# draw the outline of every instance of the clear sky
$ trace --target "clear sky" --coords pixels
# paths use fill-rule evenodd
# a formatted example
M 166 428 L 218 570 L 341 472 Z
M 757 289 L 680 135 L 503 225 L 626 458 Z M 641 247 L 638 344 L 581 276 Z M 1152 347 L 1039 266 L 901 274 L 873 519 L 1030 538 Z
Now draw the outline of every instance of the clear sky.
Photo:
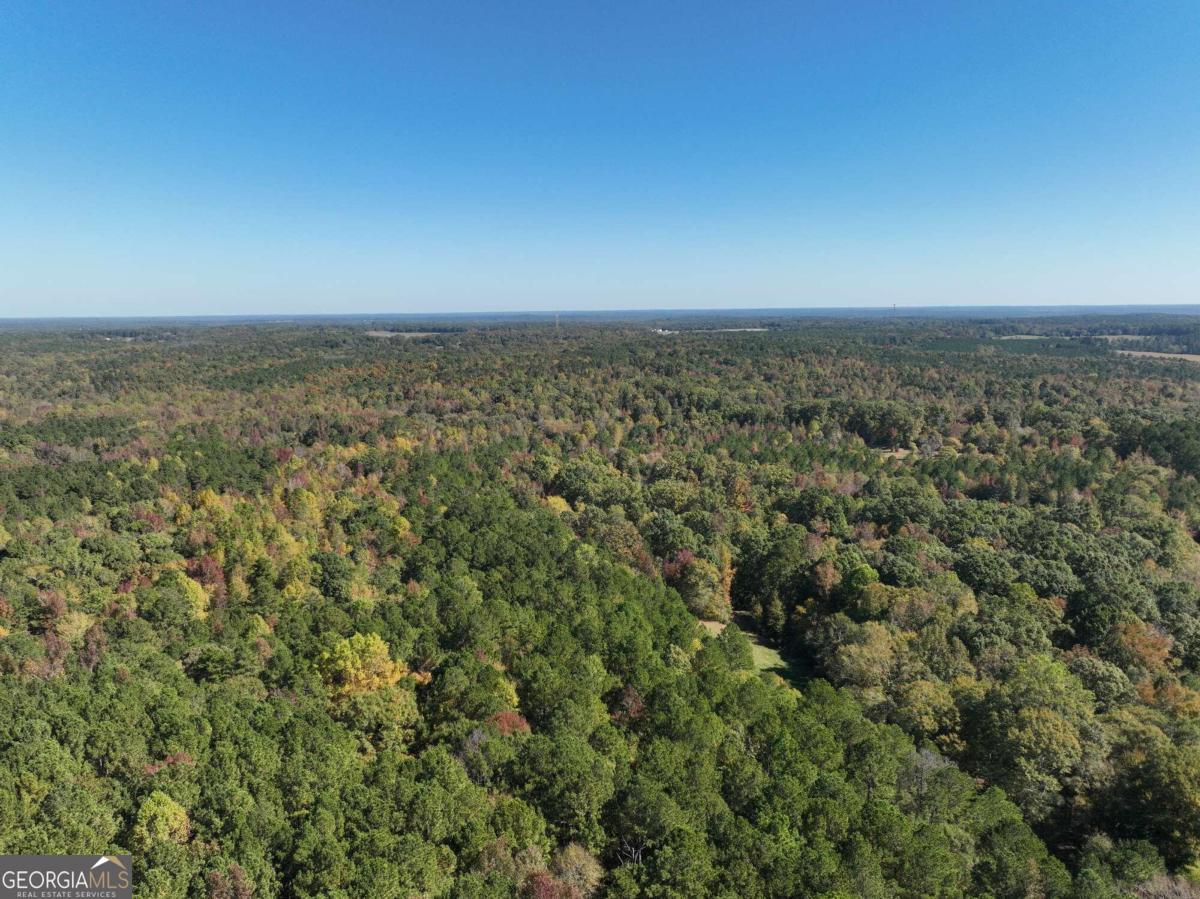
M 428 2 L 23 2 L 0 3 L 0 315 L 193 314 L 822 306 L 1200 302 L 1200 1 L 1178 2 L 756 2 Z

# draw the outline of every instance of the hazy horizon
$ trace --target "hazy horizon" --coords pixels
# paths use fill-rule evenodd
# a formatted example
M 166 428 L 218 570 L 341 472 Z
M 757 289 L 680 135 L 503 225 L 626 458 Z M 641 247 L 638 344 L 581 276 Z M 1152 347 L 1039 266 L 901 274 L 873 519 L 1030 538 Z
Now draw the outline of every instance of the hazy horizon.
M 283 4 L 128 7 L 112 3 L 10 4 L 0 15 L 0 192 L 0 317 L 484 314 L 583 311 L 1174 305 L 1200 301 L 1200 130 L 1200 5 L 1182 2 L 1132 6 L 1108 2 L 1017 6 L 788 4 L 431 6 Z
M 887 306 L 735 307 L 614 308 L 610 309 L 564 308 L 560 309 L 452 310 L 429 312 L 407 312 L 399 311 L 290 313 L 286 312 L 205 314 L 178 313 L 0 316 L 0 326 L 51 323 L 89 326 L 101 323 L 152 324 L 180 322 L 187 324 L 355 323 L 362 324 L 394 322 L 464 323 L 525 322 L 547 323 L 577 320 L 618 322 L 720 318 L 755 320 L 799 318 L 927 319 L 1066 318 L 1160 315 L 1200 315 L 1200 303 L 1169 304 L 1072 304 Z

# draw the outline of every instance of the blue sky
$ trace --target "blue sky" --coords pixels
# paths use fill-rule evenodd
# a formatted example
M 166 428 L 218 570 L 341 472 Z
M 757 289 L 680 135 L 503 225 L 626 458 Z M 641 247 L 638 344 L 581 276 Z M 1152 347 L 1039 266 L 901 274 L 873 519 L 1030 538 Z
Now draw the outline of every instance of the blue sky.
M 0 315 L 195 314 L 825 306 L 1200 302 L 1200 2 L 1187 2 L 591 3 L 427 3 L 25 3 L 0 5 Z

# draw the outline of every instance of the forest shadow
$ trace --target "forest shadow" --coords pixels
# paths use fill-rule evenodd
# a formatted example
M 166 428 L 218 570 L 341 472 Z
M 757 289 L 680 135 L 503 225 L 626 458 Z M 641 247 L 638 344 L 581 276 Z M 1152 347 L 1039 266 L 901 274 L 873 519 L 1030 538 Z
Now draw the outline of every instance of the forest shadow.
M 789 685 L 800 691 L 813 675 L 811 665 L 805 664 L 804 660 L 769 644 L 761 635 L 752 616 L 746 612 L 734 612 L 733 621 L 745 635 L 751 644 L 753 662 L 757 671 L 776 674 Z

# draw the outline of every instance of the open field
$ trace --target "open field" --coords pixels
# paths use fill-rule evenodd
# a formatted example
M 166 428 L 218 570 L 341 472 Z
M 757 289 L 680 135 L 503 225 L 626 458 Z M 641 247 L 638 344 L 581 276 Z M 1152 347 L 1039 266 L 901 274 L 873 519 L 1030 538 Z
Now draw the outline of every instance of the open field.
M 436 336 L 438 332 L 409 332 L 372 330 L 365 332 L 367 336 L 377 338 L 420 338 Z
M 1162 359 L 1171 360 L 1179 360 L 1200 363 L 1200 354 L 1171 353 L 1151 351 L 1121 350 L 1116 351 L 1121 355 Z

